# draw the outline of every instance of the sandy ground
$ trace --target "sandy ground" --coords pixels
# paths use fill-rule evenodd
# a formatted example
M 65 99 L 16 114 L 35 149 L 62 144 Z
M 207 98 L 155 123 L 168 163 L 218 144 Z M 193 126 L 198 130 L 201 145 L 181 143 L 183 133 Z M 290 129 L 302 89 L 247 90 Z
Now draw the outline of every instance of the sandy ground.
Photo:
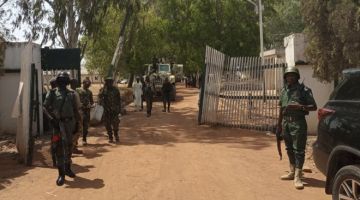
M 280 162 L 277 155 L 275 137 L 264 133 L 238 129 L 202 126 L 197 126 L 197 104 L 198 90 L 194 88 L 189 89 L 181 87 L 178 91 L 178 99 L 172 106 L 171 113 L 161 113 L 162 105 L 159 101 L 154 104 L 153 116 L 146 118 L 144 112 L 133 112 L 130 104 L 128 115 L 124 116 L 121 122 L 121 144 L 108 144 L 105 135 L 105 130 L 102 126 L 90 128 L 89 146 L 81 147 L 85 154 L 73 157 L 74 171 L 78 174 L 75 179 L 68 178 L 64 186 L 58 187 L 54 184 L 58 173 L 51 165 L 51 160 L 48 151 L 48 141 L 44 139 L 37 141 L 36 155 L 33 167 L 25 167 L 17 163 L 15 152 L 0 153 L 0 200 L 40 200 L 44 199 L 87 200 L 111 199 L 122 200 L 223 200 L 244 199 L 255 200 L 275 200 L 284 199 L 298 200 L 309 199 L 313 200 L 332 199 L 324 194 L 325 177 L 315 169 L 311 159 L 306 159 L 306 165 L 312 169 L 312 173 L 305 173 L 306 188 L 301 191 L 295 189 L 291 181 L 281 181 L 278 177 L 288 169 L 287 158 Z

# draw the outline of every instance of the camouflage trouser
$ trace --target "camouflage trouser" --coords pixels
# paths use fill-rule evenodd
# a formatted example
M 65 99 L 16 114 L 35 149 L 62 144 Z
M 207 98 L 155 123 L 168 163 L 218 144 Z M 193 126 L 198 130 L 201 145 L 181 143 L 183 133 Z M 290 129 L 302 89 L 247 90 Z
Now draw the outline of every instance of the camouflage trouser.
M 78 128 L 77 132 L 73 133 L 72 140 L 73 146 L 74 148 L 78 146 L 78 140 L 80 137 L 81 132 L 82 134 L 82 127 L 83 127 L 82 123 L 83 119 L 81 118 L 77 123 L 76 121 L 76 126 L 77 124 Z
M 171 94 L 169 93 L 164 93 L 163 96 L 163 106 L 165 111 L 166 109 L 166 103 L 167 105 L 167 109 L 170 109 L 170 104 Z
M 55 155 L 56 162 L 58 167 L 62 167 L 66 164 L 71 164 L 71 157 L 73 145 L 72 140 L 73 136 L 72 133 L 74 129 L 75 124 L 75 120 L 68 120 L 70 121 L 60 122 L 60 129 L 54 130 L 54 134 L 60 136 L 59 140 L 57 141 L 52 141 L 52 144 L 53 152 Z
M 283 122 L 283 131 L 284 139 L 289 160 L 290 164 L 294 165 L 297 168 L 302 169 L 304 162 L 305 156 L 305 152 L 307 137 L 307 124 L 305 118 L 299 117 L 301 118 L 299 118 L 295 120 L 288 120 L 284 119 Z
M 105 126 L 108 134 L 109 138 L 113 138 L 113 134 L 114 134 L 116 138 L 118 136 L 119 126 L 120 121 L 118 115 L 119 114 L 109 113 L 104 113 Z
M 83 122 L 82 126 L 83 124 L 82 128 L 83 140 L 86 141 L 86 138 L 88 134 L 88 131 L 90 119 L 90 109 L 86 110 L 83 110 L 83 120 L 82 124 Z
M 152 97 L 146 97 L 146 103 L 147 113 L 150 114 L 151 114 L 152 108 L 152 104 L 153 102 Z

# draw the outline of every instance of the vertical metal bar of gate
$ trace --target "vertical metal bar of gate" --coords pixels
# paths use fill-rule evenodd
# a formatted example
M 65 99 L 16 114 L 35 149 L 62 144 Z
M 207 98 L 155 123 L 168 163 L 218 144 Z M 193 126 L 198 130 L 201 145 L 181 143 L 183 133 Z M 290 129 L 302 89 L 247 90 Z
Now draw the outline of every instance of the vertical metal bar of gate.
M 209 55 L 210 48 L 207 46 L 206 45 L 205 56 L 205 68 L 206 66 L 204 73 L 205 73 L 204 78 L 204 84 L 203 91 L 204 89 L 203 96 L 204 94 L 202 105 L 203 105 L 201 115 L 201 121 L 200 119 L 201 124 L 206 122 L 207 115 L 208 97 L 208 78 L 209 78 L 208 76 L 211 65 L 209 61 L 210 58 Z
M 230 83 L 230 99 L 229 97 L 230 103 L 229 102 L 230 119 L 229 124 L 231 127 L 235 126 L 234 121 L 235 114 L 234 113 L 234 97 L 236 96 L 235 91 L 235 79 L 234 81 L 235 75 L 235 67 L 234 62 L 231 62 L 230 69 L 231 69 Z M 232 59 L 233 61 L 235 60 L 233 59 Z
M 240 78 L 241 76 L 240 69 L 239 60 L 241 60 L 241 57 L 237 57 L 234 62 L 236 67 L 236 97 L 235 95 L 236 106 L 235 111 L 236 109 L 236 122 L 235 120 L 236 127 L 239 127 L 240 125 L 239 121 L 241 114 L 241 110 L 240 103 L 239 103 L 241 99 L 239 98 L 240 94 L 239 92 L 241 92 L 240 87 L 241 82 Z
M 259 130 L 269 130 L 276 122 L 278 115 L 277 108 L 279 84 L 279 68 L 283 68 L 283 64 L 279 65 L 275 59 L 266 59 L 262 60 L 257 57 L 241 57 L 231 58 L 213 48 L 207 47 L 206 49 L 205 62 L 206 66 L 203 85 L 202 113 L 200 122 L 210 124 L 215 124 Z
M 248 57 L 245 57 L 242 61 L 241 63 L 244 76 L 243 80 L 242 81 L 241 88 L 241 92 L 240 96 L 242 108 L 241 123 L 241 128 L 246 128 L 245 124 L 245 120 L 247 116 L 247 115 L 246 111 L 247 107 L 245 96 L 245 91 L 244 93 L 247 84 L 246 83 L 248 79 L 249 73 L 248 75 L 247 69 L 246 69 L 248 65 L 249 59 Z

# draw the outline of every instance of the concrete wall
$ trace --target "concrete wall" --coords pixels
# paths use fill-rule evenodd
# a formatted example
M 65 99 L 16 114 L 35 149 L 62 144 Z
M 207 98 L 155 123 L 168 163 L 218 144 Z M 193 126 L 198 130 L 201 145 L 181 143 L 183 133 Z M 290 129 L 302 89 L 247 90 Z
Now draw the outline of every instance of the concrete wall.
M 295 63 L 299 61 L 307 62 L 307 60 L 305 56 L 305 51 L 307 44 L 306 38 L 305 38 L 304 34 L 300 33 L 296 33 L 284 38 L 285 55 L 287 64 L 290 66 L 295 66 Z
M 2 76 L 0 76 L 0 93 L 3 95 L 0 95 L 0 134 L 13 134 L 15 135 L 17 131 L 17 119 L 11 117 L 12 110 L 17 96 L 19 84 L 20 77 L 20 73 L 6 73 Z
M 300 72 L 301 76 L 300 82 L 304 82 L 304 83 L 307 87 L 311 88 L 314 98 L 317 104 L 318 109 L 324 106 L 328 99 L 334 88 L 334 84 L 332 83 L 323 83 L 317 80 L 316 78 L 312 77 L 313 75 L 313 70 L 311 65 L 299 65 L 301 66 L 297 66 Z M 310 112 L 310 113 L 307 117 L 308 129 L 308 133 L 311 134 L 317 134 L 317 126 L 318 124 L 317 111 L 315 112 Z

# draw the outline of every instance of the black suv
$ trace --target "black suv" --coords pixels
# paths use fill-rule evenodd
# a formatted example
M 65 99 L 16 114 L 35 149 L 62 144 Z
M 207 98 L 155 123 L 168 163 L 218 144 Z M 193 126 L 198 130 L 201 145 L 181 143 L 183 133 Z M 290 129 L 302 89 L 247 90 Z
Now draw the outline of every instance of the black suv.
M 318 119 L 319 119 L 317 139 L 313 146 L 314 160 L 317 167 L 320 171 L 326 175 L 326 186 L 325 190 L 327 194 L 332 194 L 333 200 L 351 199 L 360 200 L 360 69 L 349 69 L 343 71 L 343 79 L 331 94 L 330 99 L 323 108 L 318 110 Z

